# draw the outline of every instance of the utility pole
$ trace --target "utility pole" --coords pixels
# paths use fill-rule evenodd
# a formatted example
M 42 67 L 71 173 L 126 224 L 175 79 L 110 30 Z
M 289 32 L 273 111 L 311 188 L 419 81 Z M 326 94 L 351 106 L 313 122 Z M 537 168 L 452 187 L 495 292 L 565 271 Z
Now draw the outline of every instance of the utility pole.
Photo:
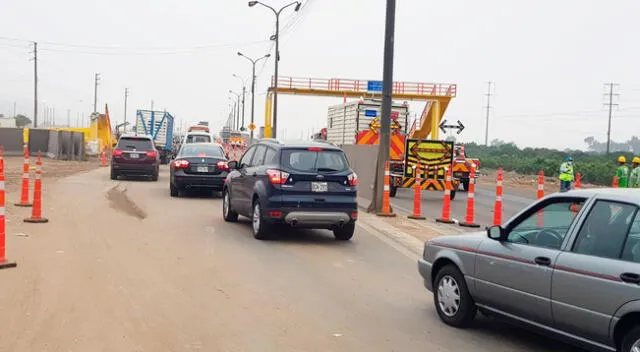
M 490 82 L 487 82 L 488 86 L 488 90 L 486 94 L 487 98 L 487 105 L 485 106 L 486 110 L 485 125 L 485 146 L 488 146 L 489 132 L 489 118 L 491 106 L 490 104 L 491 102 L 491 96 L 492 94 L 491 89 L 493 82 L 489 81 Z
M 71 127 L 71 110 L 69 109 L 67 109 L 67 127 Z
M 151 100 L 151 108 L 152 112 L 154 108 L 154 102 L 155 101 Z
M 38 59 L 37 58 L 37 42 L 33 42 L 34 48 L 34 118 L 33 122 L 34 128 L 38 128 L 38 84 L 37 63 Z
M 396 0 L 386 0 L 386 7 L 385 36 L 384 49 L 382 98 L 380 129 L 380 134 L 373 201 L 369 206 L 369 211 L 374 210 L 379 213 L 382 211 L 383 203 L 383 197 L 385 166 L 389 158 L 390 142 L 390 128 L 392 101 L 393 69 L 394 55 L 395 20 L 396 4 Z
M 127 105 L 128 95 L 129 93 L 128 88 L 125 88 L 124 101 L 124 119 L 123 132 L 125 132 L 127 127 L 126 123 L 127 121 Z
M 16 103 L 14 100 L 13 107 L 13 117 L 17 116 L 16 115 Z
M 614 86 L 618 86 L 620 85 L 612 82 L 610 83 L 606 83 L 604 87 L 608 87 L 608 92 L 604 95 L 608 97 L 608 102 L 604 105 L 608 105 L 608 122 L 607 137 L 607 141 L 606 154 L 610 153 L 611 132 L 612 114 L 612 110 L 613 106 L 618 106 L 619 104 L 612 103 L 614 96 L 619 96 L 619 94 L 614 92 Z
M 98 87 L 100 78 L 100 74 L 99 73 L 95 73 L 94 84 L 94 112 L 97 112 L 97 101 Z
M 243 84 L 242 99 L 242 116 L 241 129 L 244 129 L 245 123 L 245 101 L 246 89 L 246 85 Z
M 255 127 L 254 123 L 255 101 L 255 83 L 256 75 L 255 71 L 256 63 L 259 61 L 270 57 L 270 54 L 267 54 L 255 60 L 246 56 L 240 52 L 238 52 L 237 55 L 243 57 L 248 60 L 252 63 L 252 72 L 251 95 L 251 124 Z M 254 130 L 250 128 L 250 144 L 253 144 L 254 134 Z

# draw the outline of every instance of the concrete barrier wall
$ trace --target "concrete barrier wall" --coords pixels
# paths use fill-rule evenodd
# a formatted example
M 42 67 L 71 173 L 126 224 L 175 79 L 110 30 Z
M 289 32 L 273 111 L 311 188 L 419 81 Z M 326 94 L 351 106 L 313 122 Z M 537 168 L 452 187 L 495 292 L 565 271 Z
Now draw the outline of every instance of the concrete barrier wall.
M 378 149 L 378 145 L 346 145 L 342 147 L 346 154 L 351 168 L 355 171 L 358 176 L 358 196 L 371 200 L 373 193 L 373 188 L 375 177 L 375 172 Z
M 50 132 L 49 130 L 33 129 L 29 129 L 29 144 L 28 142 L 29 150 L 31 155 L 36 155 L 39 151 L 45 155 L 47 155 L 49 151 L 49 144 Z
M 42 129 L 29 129 L 29 148 L 31 155 L 35 155 L 40 151 L 44 156 L 66 160 L 85 160 L 84 132 L 57 131 Z M 0 128 L 0 145 L 5 148 L 5 154 L 17 156 L 23 153 L 23 128 Z
M 5 155 L 23 155 L 23 130 L 20 128 L 0 128 L 0 146 L 3 146 L 5 151 Z

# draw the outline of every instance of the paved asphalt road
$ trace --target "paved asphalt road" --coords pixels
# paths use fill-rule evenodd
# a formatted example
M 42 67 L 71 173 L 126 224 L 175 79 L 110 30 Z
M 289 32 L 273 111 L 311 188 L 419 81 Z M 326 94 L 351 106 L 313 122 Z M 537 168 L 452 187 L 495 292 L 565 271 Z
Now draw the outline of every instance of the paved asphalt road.
M 272 241 L 257 241 L 251 235 L 248 219 L 232 224 L 221 220 L 221 199 L 199 196 L 173 199 L 169 197 L 167 170 L 163 169 L 159 182 L 120 181 L 148 216 L 142 220 L 134 217 L 131 209 L 118 202 L 105 200 L 104 191 L 115 183 L 108 179 L 108 170 L 102 169 L 63 180 L 47 189 L 46 214 L 52 221 L 39 227 L 13 228 L 11 233 L 22 231 L 32 234 L 29 238 L 10 236 L 10 244 L 15 258 L 21 262 L 19 269 L 3 272 L 0 304 L 3 320 L 11 323 L 0 330 L 0 351 L 385 351 L 465 351 L 490 352 L 577 351 L 562 344 L 481 316 L 473 328 L 465 330 L 450 328 L 440 322 L 433 307 L 432 295 L 423 288 L 416 266 L 416 258 L 407 256 L 360 227 L 352 241 L 346 243 L 336 242 L 328 231 L 283 232 Z M 434 215 L 436 194 L 427 194 L 426 201 Z M 517 207 L 524 201 L 514 198 L 508 207 Z M 491 203 L 481 195 L 483 210 Z M 456 201 L 456 208 L 463 204 L 464 196 Z M 396 202 L 410 195 L 403 191 Z
M 475 193 L 475 219 L 477 223 L 483 226 L 490 225 L 493 221 L 493 212 L 495 200 L 495 186 L 481 185 L 477 185 Z M 504 188 L 503 193 L 503 222 L 522 210 L 535 201 L 535 191 L 516 190 Z M 421 206 L 423 215 L 429 219 L 435 219 L 441 217 L 442 211 L 442 204 L 444 196 L 442 192 L 437 192 L 423 191 L 421 194 L 422 201 Z M 391 204 L 401 210 L 406 212 L 411 213 L 413 209 L 413 203 L 414 191 L 411 189 L 398 189 L 396 196 L 391 200 Z M 467 193 L 463 191 L 458 191 L 455 198 L 452 202 L 451 216 L 460 221 L 464 221 L 466 212 L 466 205 Z

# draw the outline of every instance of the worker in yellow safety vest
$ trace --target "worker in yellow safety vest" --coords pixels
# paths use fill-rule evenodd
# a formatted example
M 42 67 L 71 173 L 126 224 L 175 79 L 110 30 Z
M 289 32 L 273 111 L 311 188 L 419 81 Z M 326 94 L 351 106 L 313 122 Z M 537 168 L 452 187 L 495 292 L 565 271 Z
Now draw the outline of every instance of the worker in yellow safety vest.
M 632 169 L 630 173 L 629 180 L 629 188 L 640 188 L 640 166 L 640 157 L 634 157 L 632 161 Z
M 571 184 L 574 180 L 573 160 L 572 157 L 567 157 L 565 162 L 562 163 L 560 167 L 560 173 L 559 177 L 560 181 L 560 192 L 568 192 L 571 188 Z
M 629 173 L 629 169 L 627 165 L 626 164 L 626 158 L 623 156 L 619 156 L 617 160 L 619 165 L 619 166 L 616 171 L 616 176 L 618 179 L 618 186 L 621 188 L 627 188 L 628 186 Z

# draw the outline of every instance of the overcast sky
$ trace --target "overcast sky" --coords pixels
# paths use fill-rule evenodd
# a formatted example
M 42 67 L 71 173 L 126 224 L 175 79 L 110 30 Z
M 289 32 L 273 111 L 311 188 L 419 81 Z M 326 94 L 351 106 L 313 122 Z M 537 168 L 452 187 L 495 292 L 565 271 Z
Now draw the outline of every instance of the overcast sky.
M 489 140 L 497 138 L 528 146 L 584 148 L 583 138 L 592 134 L 602 141 L 606 138 L 607 118 L 603 83 L 619 82 L 611 137 L 619 141 L 639 134 L 640 106 L 640 45 L 638 41 L 640 0 L 542 0 L 531 2 L 508 0 L 399 0 L 397 6 L 394 81 L 441 82 L 458 84 L 458 94 L 447 111 L 444 119 L 462 121 L 467 127 L 459 137 L 465 141 L 484 142 L 487 81 L 495 82 L 491 104 Z M 245 0 L 121 0 L 99 1 L 73 0 L 0 0 L 0 113 L 11 115 L 16 101 L 17 112 L 33 116 L 33 66 L 30 41 L 39 41 L 39 103 L 55 107 L 58 123 L 65 123 L 68 109 L 73 120 L 92 111 L 94 73 L 101 73 L 98 100 L 100 108 L 108 103 L 113 121 L 123 121 L 124 88 L 130 89 L 127 117 L 132 120 L 138 108 L 149 108 L 152 100 L 158 109 L 166 109 L 183 121 L 208 120 L 218 128 L 229 114 L 229 89 L 241 91 L 241 81 L 231 76 L 235 73 L 250 79 L 251 63 L 235 55 L 238 50 L 257 58 L 273 49 L 268 37 L 274 33 L 275 17 L 268 9 L 257 6 L 249 9 Z M 385 0 L 305 0 L 299 13 L 290 8 L 282 14 L 280 76 L 376 80 L 382 78 Z M 297 137 L 325 126 L 327 106 L 342 103 L 342 98 L 279 96 L 279 137 Z M 265 92 L 273 69 L 273 59 L 257 66 L 256 123 L 263 125 Z M 280 0 L 263 0 L 275 7 L 289 2 Z M 419 114 L 425 103 L 412 104 L 413 111 Z M 247 93 L 246 120 L 250 115 L 250 97 Z

